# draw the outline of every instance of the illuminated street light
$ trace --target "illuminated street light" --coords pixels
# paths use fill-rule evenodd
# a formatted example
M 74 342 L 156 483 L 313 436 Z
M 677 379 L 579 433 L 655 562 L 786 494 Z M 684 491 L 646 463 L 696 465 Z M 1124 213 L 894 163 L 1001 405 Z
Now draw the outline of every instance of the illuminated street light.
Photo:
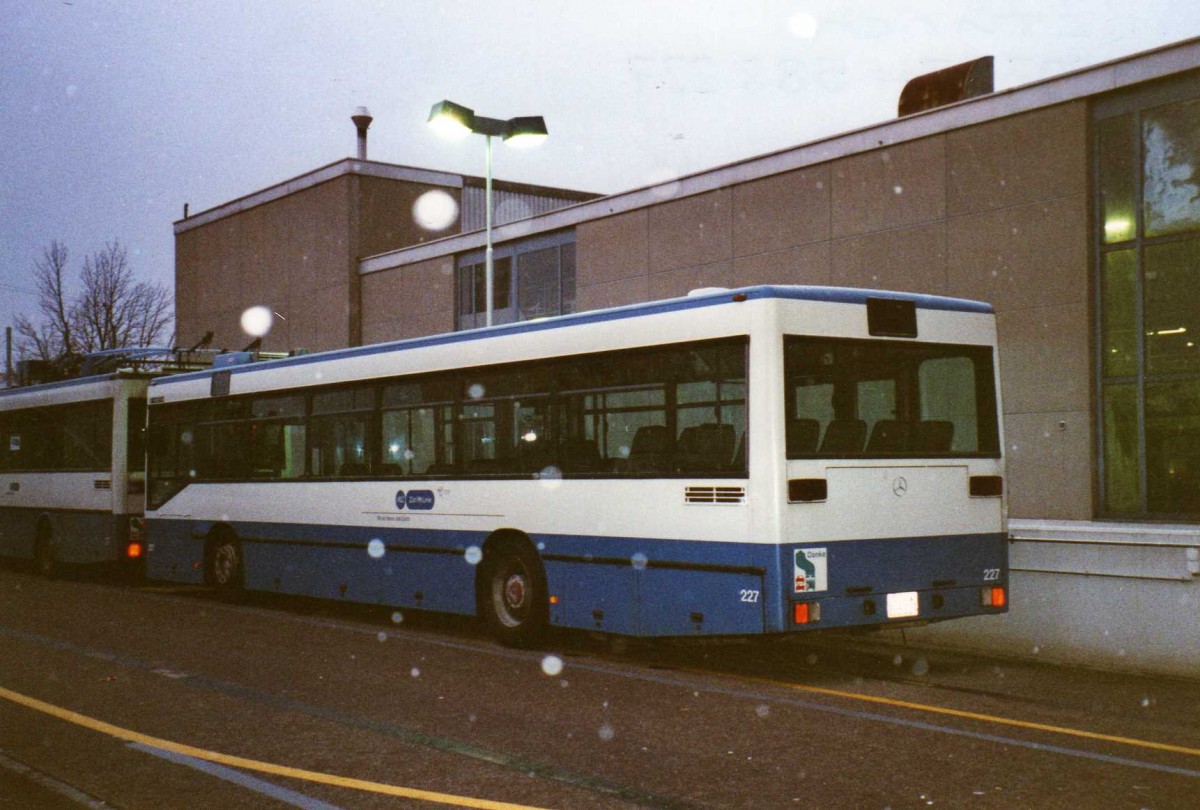
M 543 117 L 539 116 L 518 117 L 506 120 L 478 116 L 471 109 L 444 99 L 432 106 L 428 121 L 429 126 L 441 136 L 453 139 L 460 139 L 472 133 L 485 135 L 486 168 L 485 189 L 485 279 L 486 313 L 485 324 L 490 327 L 493 323 L 493 302 L 494 280 L 492 235 L 492 136 L 500 137 L 509 145 L 522 148 L 536 146 L 545 140 L 548 133 Z

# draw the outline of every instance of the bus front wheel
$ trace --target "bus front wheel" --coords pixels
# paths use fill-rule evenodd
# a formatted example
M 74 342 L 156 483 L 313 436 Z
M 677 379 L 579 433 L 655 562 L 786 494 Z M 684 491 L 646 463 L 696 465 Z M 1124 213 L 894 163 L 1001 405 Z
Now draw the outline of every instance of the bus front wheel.
M 501 541 L 485 549 L 480 577 L 478 598 L 480 611 L 492 635 L 505 646 L 524 647 L 536 644 L 544 635 L 548 622 L 548 611 L 546 579 L 540 559 L 532 550 L 517 542 Z

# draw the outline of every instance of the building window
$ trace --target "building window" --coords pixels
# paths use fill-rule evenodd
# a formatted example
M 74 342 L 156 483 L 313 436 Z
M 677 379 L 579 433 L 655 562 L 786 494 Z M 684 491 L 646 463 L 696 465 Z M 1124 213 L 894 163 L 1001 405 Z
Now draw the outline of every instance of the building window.
M 1097 372 L 1099 401 L 1097 421 L 1100 510 L 1105 516 L 1200 520 L 1200 76 L 1193 76 L 1102 99 L 1094 106 L 1094 138 L 1096 205 Z
M 496 247 L 493 256 L 493 324 L 501 324 L 575 312 L 575 245 L 573 232 L 565 232 Z M 458 258 L 456 328 L 460 330 L 484 326 L 486 321 L 486 276 L 484 253 L 476 252 Z

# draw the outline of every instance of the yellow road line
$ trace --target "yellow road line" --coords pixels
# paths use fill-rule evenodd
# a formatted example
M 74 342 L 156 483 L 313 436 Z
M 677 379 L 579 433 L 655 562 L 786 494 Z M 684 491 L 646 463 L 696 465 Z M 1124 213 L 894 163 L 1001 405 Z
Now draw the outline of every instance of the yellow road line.
M 1200 756 L 1200 749 L 1094 732 L 943 707 L 820 687 L 800 685 L 765 679 L 748 678 L 759 683 L 810 693 L 948 716 L 1063 735 L 1193 756 Z
M 157 748 L 193 758 L 237 768 L 338 787 L 391 796 L 413 799 L 450 806 L 469 808 L 473 810 L 545 810 L 540 808 L 503 802 L 465 797 L 385 784 L 311 771 L 229 755 L 181 744 L 122 728 L 0 687 L 0 697 L 12 702 L 88 729 L 122 740 Z

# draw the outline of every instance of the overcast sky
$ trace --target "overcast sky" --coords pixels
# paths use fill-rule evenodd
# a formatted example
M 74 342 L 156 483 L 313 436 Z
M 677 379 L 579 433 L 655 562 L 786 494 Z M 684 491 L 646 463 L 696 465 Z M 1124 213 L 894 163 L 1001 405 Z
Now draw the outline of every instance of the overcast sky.
M 1200 4 L 1194 0 L 1006 0 L 887 0 L 829 1 L 539 0 L 174 0 L 163 2 L 84 0 L 0 0 L 0 326 L 34 310 L 31 273 L 44 248 L 56 239 L 69 246 L 73 273 L 88 254 L 117 239 L 128 248 L 134 269 L 144 278 L 173 285 L 174 223 L 187 202 L 193 214 L 355 154 L 354 108 L 365 104 L 376 118 L 369 135 L 373 160 L 474 175 L 483 175 L 483 139 L 442 142 L 424 125 L 431 104 L 446 97 L 495 118 L 543 114 L 552 135 L 534 151 L 496 150 L 496 177 L 611 194 L 893 118 L 902 85 L 916 75 L 988 54 L 995 55 L 996 88 L 1004 89 L 1200 35 Z

